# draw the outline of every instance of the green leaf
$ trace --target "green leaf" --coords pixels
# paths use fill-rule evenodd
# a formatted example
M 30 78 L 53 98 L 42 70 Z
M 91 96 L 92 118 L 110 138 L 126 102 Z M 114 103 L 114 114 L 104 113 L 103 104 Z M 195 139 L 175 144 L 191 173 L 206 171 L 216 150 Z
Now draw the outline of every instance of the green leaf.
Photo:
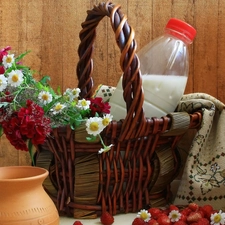
M 4 133 L 3 128 L 0 124 L 0 138 Z
M 29 139 L 28 142 L 28 148 L 29 152 L 32 162 L 32 163 L 35 167 L 34 155 L 33 150 L 33 145 L 31 141 L 31 139 Z
M 96 140 L 96 136 L 92 135 L 88 137 L 86 137 L 86 140 L 91 141 L 89 142 L 94 141 Z
M 49 76 L 45 76 L 39 81 L 42 85 L 47 86 L 48 85 L 48 81 L 52 80 L 51 79 Z
M 17 62 L 21 60 L 24 56 L 31 52 L 30 50 L 28 51 L 26 51 L 26 52 L 19 55 L 15 60 Z

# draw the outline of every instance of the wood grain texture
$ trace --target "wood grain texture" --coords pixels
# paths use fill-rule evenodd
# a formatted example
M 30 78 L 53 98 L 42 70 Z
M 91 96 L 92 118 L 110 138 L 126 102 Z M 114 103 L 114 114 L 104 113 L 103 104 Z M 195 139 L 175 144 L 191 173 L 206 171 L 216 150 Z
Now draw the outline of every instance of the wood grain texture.
M 51 75 L 51 83 L 55 89 L 60 86 L 63 92 L 66 88 L 76 87 L 77 83 L 76 72 L 76 64 L 78 60 L 77 50 L 79 43 L 79 33 L 81 29 L 81 23 L 85 20 L 87 10 L 92 9 L 94 4 L 98 4 L 100 1 L 92 0 L 5 0 L 0 0 L 0 48 L 10 45 L 15 53 L 20 53 L 28 50 L 32 50 L 30 54 L 24 59 L 24 63 L 41 72 L 35 75 L 37 79 L 44 75 Z M 197 36 L 190 48 L 190 70 L 186 93 L 197 92 L 205 92 L 212 95 L 225 102 L 225 95 L 224 91 L 225 83 L 225 15 L 225 1 L 219 0 L 141 0 L 114 0 L 114 4 L 120 4 L 122 12 L 127 15 L 128 23 L 134 28 L 136 40 L 138 44 L 138 50 L 154 38 L 162 34 L 165 25 L 172 16 L 183 20 L 194 26 L 197 30 Z M 94 47 L 94 72 L 93 76 L 96 88 L 100 83 L 116 86 L 118 80 L 121 75 L 121 71 L 119 63 L 120 53 L 115 41 L 115 37 L 108 18 L 104 18 L 99 25 L 97 29 L 97 35 Z M 28 153 L 15 151 L 3 136 L 0 140 L 0 166 L 11 165 L 20 165 L 29 164 L 30 162 Z

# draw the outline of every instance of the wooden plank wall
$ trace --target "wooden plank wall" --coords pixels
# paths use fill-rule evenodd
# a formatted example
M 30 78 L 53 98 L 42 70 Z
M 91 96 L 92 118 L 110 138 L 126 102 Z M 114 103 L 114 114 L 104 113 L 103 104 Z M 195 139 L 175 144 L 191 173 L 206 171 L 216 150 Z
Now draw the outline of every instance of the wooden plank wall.
M 61 86 L 63 90 L 68 87 L 76 87 L 77 83 L 76 76 L 77 50 L 79 43 L 78 35 L 81 28 L 80 24 L 85 20 L 87 10 L 92 9 L 94 4 L 98 4 L 100 1 L 86 0 L 0 0 L 0 48 L 10 45 L 15 53 L 20 53 L 27 50 L 33 50 L 24 61 L 27 65 L 41 72 L 40 76 L 47 74 L 51 76 L 51 82 L 54 87 Z M 221 0 L 115 0 L 113 3 L 122 5 L 122 12 L 127 15 L 129 24 L 136 30 L 136 38 L 139 49 L 154 38 L 162 34 L 165 25 L 169 18 L 174 17 L 184 20 L 194 26 L 197 30 L 197 35 L 193 44 L 190 48 L 190 73 L 186 93 L 197 92 L 205 92 L 212 95 L 225 102 L 225 95 L 224 91 L 225 79 L 225 1 Z M 114 35 L 110 26 L 109 19 L 105 19 L 98 25 L 94 54 L 94 80 L 96 85 L 101 83 L 115 86 L 121 74 L 119 63 L 119 59 L 120 55 L 114 39 Z M 30 163 L 28 153 L 14 150 L 3 136 L 0 140 L 0 166 L 11 165 L 24 165 Z

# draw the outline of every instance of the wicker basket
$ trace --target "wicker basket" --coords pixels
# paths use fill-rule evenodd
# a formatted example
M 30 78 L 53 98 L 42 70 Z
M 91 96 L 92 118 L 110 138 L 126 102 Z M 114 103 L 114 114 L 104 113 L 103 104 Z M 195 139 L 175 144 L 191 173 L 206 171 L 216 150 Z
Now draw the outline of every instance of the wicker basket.
M 186 113 L 173 113 L 161 118 L 146 118 L 142 107 L 144 99 L 142 88 L 142 82 L 138 59 L 136 53 L 136 43 L 134 39 L 134 31 L 128 24 L 126 18 L 121 12 L 120 7 L 109 2 L 101 3 L 89 11 L 80 33 L 81 42 L 78 51 L 80 59 L 77 66 L 77 74 L 81 91 L 81 97 L 91 97 L 94 91 L 92 77 L 93 66 L 92 62 L 93 44 L 98 23 L 106 16 L 110 18 L 116 41 L 121 51 L 120 65 L 124 74 L 123 81 L 124 98 L 127 106 L 127 115 L 124 120 L 114 121 L 101 133 L 106 145 L 113 144 L 112 150 L 99 156 L 98 151 L 101 147 L 101 143 L 81 143 L 75 141 L 76 132 L 68 127 L 61 127 L 53 130 L 51 137 L 44 144 L 37 147 L 36 164 L 47 169 L 51 172 L 43 184 L 46 190 L 52 198 L 61 214 L 78 218 L 94 218 L 100 215 L 102 211 L 106 210 L 113 214 L 135 212 L 149 205 L 154 206 L 163 206 L 171 199 L 170 184 L 179 172 L 180 160 L 176 147 L 177 143 L 187 129 L 197 129 L 201 122 L 201 113 L 196 112 L 190 115 Z

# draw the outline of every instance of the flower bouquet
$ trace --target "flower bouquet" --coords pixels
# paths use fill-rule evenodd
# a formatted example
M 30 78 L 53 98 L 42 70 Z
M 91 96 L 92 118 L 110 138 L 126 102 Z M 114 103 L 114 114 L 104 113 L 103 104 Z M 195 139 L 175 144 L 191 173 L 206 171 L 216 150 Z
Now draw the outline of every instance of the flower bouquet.
M 33 159 L 32 145 L 36 146 L 45 142 L 46 137 L 50 136 L 52 129 L 56 127 L 65 126 L 69 125 L 72 129 L 76 130 L 80 125 L 85 123 L 87 134 L 87 140 L 91 142 L 98 136 L 104 147 L 99 150 L 99 153 L 109 150 L 111 146 L 106 146 L 102 140 L 100 134 L 105 127 L 111 122 L 112 118 L 110 114 L 110 106 L 108 102 L 103 102 L 103 99 L 99 97 L 94 98 L 82 99 L 79 98 L 80 89 L 76 88 L 72 89 L 68 88 L 63 94 L 59 87 L 56 93 L 49 84 L 50 77 L 44 76 L 39 82 L 34 79 L 35 72 L 21 63 L 22 59 L 28 52 L 22 54 L 16 57 L 13 53 L 10 52 L 11 48 L 10 46 L 0 50 L 0 121 L 1 133 L 4 133 L 9 141 L 16 149 L 30 152 L 32 159 Z

